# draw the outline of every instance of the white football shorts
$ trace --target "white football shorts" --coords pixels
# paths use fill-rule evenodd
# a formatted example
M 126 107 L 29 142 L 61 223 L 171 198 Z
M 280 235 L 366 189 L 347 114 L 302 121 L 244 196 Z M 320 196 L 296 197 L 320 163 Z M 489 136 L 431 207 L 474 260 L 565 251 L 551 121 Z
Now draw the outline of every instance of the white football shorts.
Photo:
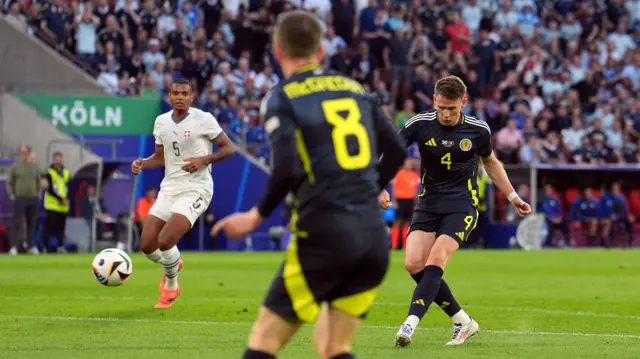
M 180 214 L 188 218 L 192 227 L 200 215 L 206 211 L 212 198 L 212 194 L 206 194 L 200 191 L 190 190 L 174 195 L 168 195 L 161 192 L 159 193 L 156 201 L 148 213 L 164 221 L 168 221 L 172 213 Z

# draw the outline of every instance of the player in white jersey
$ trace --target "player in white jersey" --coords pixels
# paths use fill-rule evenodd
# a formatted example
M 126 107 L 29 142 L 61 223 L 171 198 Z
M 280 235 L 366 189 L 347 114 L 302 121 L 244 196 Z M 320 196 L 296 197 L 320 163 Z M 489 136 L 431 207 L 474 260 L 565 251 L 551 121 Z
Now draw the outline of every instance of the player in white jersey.
M 176 246 L 181 237 L 191 228 L 197 219 L 208 207 L 213 194 L 213 183 L 210 170 L 210 164 L 226 159 L 234 154 L 234 146 L 211 114 L 191 107 L 193 96 L 191 84 L 186 80 L 180 79 L 172 83 L 169 93 L 169 97 L 173 110 L 158 116 L 154 124 L 155 152 L 148 158 L 135 160 L 132 164 L 132 172 L 137 175 L 143 169 L 165 166 L 165 173 L 157 199 L 150 211 L 141 236 L 141 249 L 150 260 L 163 265 L 165 273 L 161 281 L 160 290 L 161 296 L 154 308 L 170 308 L 181 292 L 177 279 L 183 264 Z M 218 147 L 217 151 L 212 152 L 212 142 Z

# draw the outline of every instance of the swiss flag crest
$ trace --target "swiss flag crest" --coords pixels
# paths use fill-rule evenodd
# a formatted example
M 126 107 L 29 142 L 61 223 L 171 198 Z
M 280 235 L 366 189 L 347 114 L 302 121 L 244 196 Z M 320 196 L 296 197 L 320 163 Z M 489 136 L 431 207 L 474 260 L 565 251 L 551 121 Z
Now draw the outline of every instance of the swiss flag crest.
M 190 137 L 190 130 L 185 130 L 184 133 L 184 137 L 186 138 Z

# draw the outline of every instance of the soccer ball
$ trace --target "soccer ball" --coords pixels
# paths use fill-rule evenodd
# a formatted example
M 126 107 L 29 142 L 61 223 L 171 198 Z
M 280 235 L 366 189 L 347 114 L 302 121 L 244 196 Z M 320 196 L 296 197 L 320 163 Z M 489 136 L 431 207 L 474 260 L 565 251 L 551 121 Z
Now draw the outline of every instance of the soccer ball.
M 129 256 L 124 251 L 114 248 L 110 248 L 104 250 L 96 255 L 92 263 L 93 272 L 97 280 L 103 285 L 112 287 L 119 286 L 125 282 L 130 276 L 132 272 L 132 262 Z

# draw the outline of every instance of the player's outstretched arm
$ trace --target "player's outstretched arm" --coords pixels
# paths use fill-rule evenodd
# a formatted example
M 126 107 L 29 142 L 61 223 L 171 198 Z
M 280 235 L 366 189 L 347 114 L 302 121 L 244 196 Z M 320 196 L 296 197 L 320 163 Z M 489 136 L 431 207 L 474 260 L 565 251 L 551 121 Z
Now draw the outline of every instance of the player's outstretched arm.
M 514 189 L 503 166 L 493 153 L 492 151 L 489 156 L 481 158 L 488 175 L 494 184 L 508 199 L 511 203 L 517 215 L 522 216 L 529 214 L 531 211 L 531 207 L 519 197 L 517 193 Z

